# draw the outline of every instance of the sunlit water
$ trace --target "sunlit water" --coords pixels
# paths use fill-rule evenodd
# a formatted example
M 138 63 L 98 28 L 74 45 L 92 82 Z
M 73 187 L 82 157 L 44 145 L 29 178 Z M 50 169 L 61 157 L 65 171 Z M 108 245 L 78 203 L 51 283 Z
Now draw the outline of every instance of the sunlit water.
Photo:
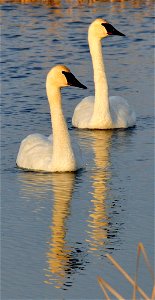
M 2 141 L 2 189 L 1 193 L 2 221 L 2 299 L 103 299 L 103 294 L 98 284 L 96 276 L 100 275 L 113 285 L 128 300 L 132 292 L 129 286 L 107 260 L 106 253 L 110 253 L 133 277 L 135 272 L 136 248 L 139 241 L 143 242 L 152 263 L 153 259 L 154 214 L 153 197 L 153 131 L 154 127 L 153 108 L 153 0 L 139 6 L 130 1 L 123 3 L 98 2 L 93 4 L 69 5 L 67 1 L 61 1 L 64 3 L 56 6 L 37 4 L 2 3 L 1 10 L 3 24 L 2 35 L 2 129 L 1 133 Z M 15 163 L 20 141 L 28 134 L 37 132 L 47 135 L 51 133 L 49 110 L 45 89 L 45 80 L 48 70 L 57 63 L 66 64 L 82 83 L 88 85 L 88 91 L 72 88 L 63 90 L 63 106 L 71 136 L 75 136 L 82 149 L 86 162 L 86 168 L 74 174 L 43 174 L 23 171 L 17 168 Z M 91 131 L 74 129 L 71 124 L 71 118 L 76 104 L 84 97 L 94 93 L 92 68 L 87 41 L 87 26 L 97 17 L 103 17 L 110 21 L 116 28 L 126 34 L 126 37 L 110 37 L 103 41 L 103 48 L 110 91 L 110 95 L 121 95 L 127 98 L 137 113 L 137 126 L 129 130 L 103 131 Z M 150 276 L 142 260 L 139 281 L 144 290 L 149 293 L 152 285 Z

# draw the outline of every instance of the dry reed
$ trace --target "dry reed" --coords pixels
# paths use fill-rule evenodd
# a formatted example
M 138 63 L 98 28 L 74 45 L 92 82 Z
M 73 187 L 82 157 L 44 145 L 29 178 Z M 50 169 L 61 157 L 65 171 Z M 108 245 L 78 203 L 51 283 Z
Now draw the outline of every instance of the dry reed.
M 150 263 L 145 249 L 142 243 L 139 243 L 137 249 L 137 251 L 136 268 L 134 281 L 131 277 L 118 263 L 111 255 L 107 254 L 106 256 L 115 267 L 133 287 L 133 294 L 131 298 L 131 299 L 136 300 L 136 293 L 138 292 L 141 298 L 141 299 L 150 300 L 155 300 L 155 289 L 154 274 Z M 138 276 L 139 264 L 140 254 L 142 253 L 147 267 L 153 282 L 152 292 L 150 297 L 146 294 L 142 288 L 140 288 L 137 282 L 138 282 Z M 110 298 L 107 291 L 109 291 L 116 299 L 120 300 L 124 300 L 123 296 L 122 296 L 107 282 L 101 277 L 99 276 L 97 276 L 98 281 L 101 288 L 104 293 L 104 295 L 106 300 L 110 300 Z
M 23 4 L 30 3 L 38 3 L 54 5 L 55 7 L 55 5 L 60 6 L 58 5 L 63 5 L 64 2 L 70 5 L 75 4 L 75 3 L 80 5 L 82 4 L 86 4 L 91 5 L 97 3 L 95 2 L 116 3 L 125 3 L 129 2 L 135 6 L 141 7 L 140 6 L 143 4 L 149 5 L 150 4 L 155 1 L 153 0 L 0 0 L 0 3 L 19 3 Z

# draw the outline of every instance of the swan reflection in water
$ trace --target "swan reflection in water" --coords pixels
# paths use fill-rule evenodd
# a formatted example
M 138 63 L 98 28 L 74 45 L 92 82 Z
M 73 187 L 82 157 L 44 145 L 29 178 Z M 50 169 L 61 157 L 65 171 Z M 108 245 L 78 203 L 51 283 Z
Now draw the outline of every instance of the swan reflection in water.
M 88 249 L 93 252 L 98 250 L 99 251 L 104 248 L 105 243 L 108 237 L 109 227 L 110 220 L 107 211 L 107 204 L 106 199 L 107 201 L 108 182 L 111 178 L 111 174 L 109 169 L 110 165 L 110 160 L 109 156 L 111 145 L 111 141 L 113 132 L 111 130 L 107 131 L 102 130 L 86 131 L 85 130 L 80 132 L 80 136 L 85 144 L 85 138 L 89 139 L 89 143 L 87 139 L 87 143 L 93 152 L 94 158 L 94 165 L 90 172 L 91 190 L 90 194 L 92 195 L 91 200 L 92 205 L 90 206 L 89 217 L 87 221 L 88 223 L 88 229 L 87 231 L 88 235 L 87 242 L 89 245 Z
M 60 173 L 46 174 L 27 172 L 20 172 L 20 178 L 23 186 L 22 188 L 26 198 L 32 199 L 36 198 L 40 206 L 43 205 L 44 201 L 48 200 L 51 213 L 51 221 L 49 225 L 50 231 L 46 253 L 46 258 L 47 266 L 45 270 L 45 284 L 53 284 L 57 288 L 61 288 L 65 289 L 72 284 L 72 275 L 79 270 L 83 270 L 88 262 L 87 253 L 81 249 L 84 247 L 89 252 L 93 253 L 98 256 L 104 254 L 106 249 L 110 248 L 119 226 L 118 215 L 119 207 L 116 212 L 116 216 L 113 208 L 114 200 L 109 188 L 112 178 L 110 157 L 111 147 L 113 132 L 100 130 L 93 131 L 85 130 L 81 131 L 77 130 L 75 133 L 81 141 L 81 145 L 85 150 L 85 154 L 89 153 L 88 158 L 88 164 L 86 168 L 86 177 L 90 183 L 91 187 L 85 192 L 91 194 L 88 215 L 82 222 L 87 223 L 86 230 L 87 234 L 85 239 L 86 243 L 83 247 L 81 243 L 74 242 L 69 236 L 69 225 L 68 221 L 70 220 L 72 199 L 75 191 L 74 186 L 76 183 L 76 173 Z M 121 136 L 124 141 L 124 136 L 130 134 L 122 131 L 115 134 L 116 138 L 119 134 L 119 143 Z M 89 162 L 93 152 L 93 165 Z M 54 201 L 52 207 L 50 199 Z M 52 191 L 53 197 L 50 196 Z M 117 142 L 115 147 L 117 150 Z M 115 224 L 115 216 L 117 220 Z
M 20 178 L 19 179 L 22 184 L 22 198 L 32 201 L 31 198 L 37 200 L 39 204 L 37 209 L 33 210 L 35 212 L 40 212 L 39 206 L 43 208 L 45 207 L 42 202 L 50 199 L 49 191 L 53 193 L 53 206 L 51 209 L 52 213 L 50 227 L 50 236 L 47 249 L 46 256 L 47 268 L 44 270 L 46 279 L 44 281 L 45 284 L 54 284 L 56 288 L 60 288 L 67 289 L 68 286 L 72 285 L 72 281 L 71 277 L 76 271 L 84 269 L 86 261 L 84 252 L 80 249 L 82 246 L 80 242 L 73 242 L 70 238 L 70 242 L 69 242 L 67 221 L 70 214 L 70 208 L 74 189 L 76 173 L 56 173 L 50 174 L 27 172 L 22 172 L 19 174 Z
M 75 177 L 75 173 L 63 173 L 61 174 L 56 174 L 52 178 L 52 183 L 54 199 L 54 203 L 52 215 L 52 225 L 50 226 L 51 232 L 51 237 L 49 243 L 49 247 L 47 255 L 48 267 L 46 271 L 46 278 L 45 283 L 52 284 L 54 279 L 55 283 L 55 287 L 59 288 L 63 286 L 66 282 L 67 277 L 71 272 L 72 264 L 76 263 L 76 258 L 74 261 L 73 255 L 74 257 L 72 248 L 68 245 L 66 236 L 67 232 L 67 220 L 70 213 L 70 206 L 74 187 Z

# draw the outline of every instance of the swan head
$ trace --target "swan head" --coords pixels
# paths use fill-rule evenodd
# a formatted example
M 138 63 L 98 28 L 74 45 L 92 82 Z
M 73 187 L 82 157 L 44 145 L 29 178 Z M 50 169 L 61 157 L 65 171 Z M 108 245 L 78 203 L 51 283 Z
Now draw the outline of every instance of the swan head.
M 50 87 L 51 85 L 56 87 L 58 88 L 70 86 L 73 86 L 85 89 L 87 89 L 87 87 L 79 82 L 76 78 L 71 72 L 70 69 L 63 65 L 56 65 L 50 70 L 47 76 L 46 86 L 48 86 Z
M 90 35 L 99 39 L 102 39 L 110 35 L 116 35 L 125 36 L 125 35 L 116 29 L 104 19 L 100 18 L 97 18 L 96 20 L 91 23 L 89 27 L 88 33 L 89 37 Z

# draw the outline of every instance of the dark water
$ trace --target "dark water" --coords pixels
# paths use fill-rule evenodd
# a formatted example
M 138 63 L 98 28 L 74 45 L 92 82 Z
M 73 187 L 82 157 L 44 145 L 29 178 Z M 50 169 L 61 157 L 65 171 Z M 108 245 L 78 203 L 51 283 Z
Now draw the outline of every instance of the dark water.
M 132 294 L 132 289 L 107 260 L 106 253 L 111 253 L 133 278 L 135 272 L 136 248 L 139 241 L 143 242 L 153 265 L 154 251 L 154 207 L 153 203 L 154 183 L 154 172 L 153 133 L 154 129 L 153 98 L 153 0 L 136 6 L 134 1 L 108 3 L 102 2 L 78 5 L 76 0 L 71 6 L 65 0 L 63 4 L 55 6 L 38 4 L 1 3 L 2 27 L 2 128 L 1 132 L 2 144 L 1 158 L 2 166 L 2 189 L 1 194 L 2 222 L 2 299 L 103 299 L 103 294 L 95 276 L 100 275 L 111 284 L 128 300 Z M 15 162 L 20 142 L 26 135 L 37 132 L 46 135 L 51 133 L 49 110 L 45 89 L 45 80 L 48 70 L 54 65 L 59 63 L 66 64 L 81 81 L 88 86 L 88 90 L 68 89 L 63 90 L 63 106 L 71 135 L 75 135 L 81 147 L 87 163 L 86 168 L 74 174 L 40 174 L 22 171 L 16 168 Z M 76 104 L 84 97 L 94 92 L 92 68 L 87 41 L 87 26 L 97 17 L 106 18 L 119 30 L 126 34 L 127 38 L 117 37 L 109 37 L 102 42 L 110 91 L 110 95 L 121 95 L 127 98 L 137 112 L 137 125 L 135 129 L 110 131 L 81 131 L 72 128 L 71 119 Z M 139 277 L 139 283 L 149 295 L 152 286 L 151 278 L 142 260 Z

